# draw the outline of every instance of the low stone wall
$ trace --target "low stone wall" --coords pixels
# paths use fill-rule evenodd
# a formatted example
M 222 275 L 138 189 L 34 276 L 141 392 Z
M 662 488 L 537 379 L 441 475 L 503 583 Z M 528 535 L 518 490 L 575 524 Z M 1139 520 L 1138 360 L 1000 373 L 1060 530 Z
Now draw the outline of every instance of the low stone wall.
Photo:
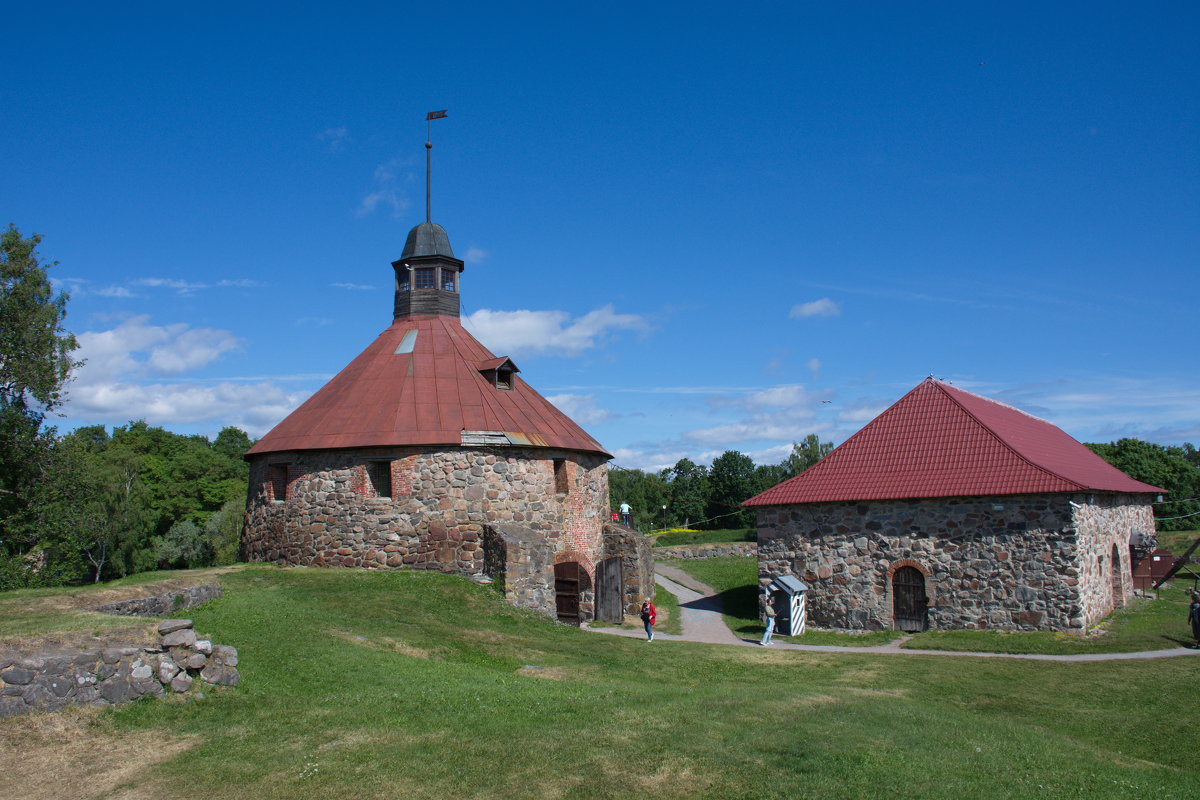
M 168 692 L 187 692 L 196 681 L 219 686 L 236 686 L 239 680 L 237 649 L 197 638 L 190 620 L 172 619 L 161 622 L 157 628 L 162 641 L 156 646 L 138 647 L 112 647 L 79 652 L 52 651 L 29 654 L 10 649 L 0 649 L 0 718 L 38 711 L 57 711 L 70 704 L 110 705 L 131 701 L 145 695 L 160 696 Z
M 655 591 L 654 566 L 654 552 L 647 537 L 627 527 L 607 522 L 604 527 L 604 559 L 620 558 L 622 569 L 622 602 L 625 615 L 636 615 L 639 611 L 642 600 L 648 597 L 653 598 Z
M 190 587 L 153 596 L 110 603 L 94 607 L 94 611 L 125 616 L 138 616 L 161 617 L 183 610 L 190 609 L 223 595 L 220 586 L 212 584 L 198 586 Z
M 659 548 L 654 548 L 654 552 L 657 556 L 666 558 L 699 559 L 726 556 L 756 556 L 758 551 L 756 542 L 701 545 L 678 545 Z

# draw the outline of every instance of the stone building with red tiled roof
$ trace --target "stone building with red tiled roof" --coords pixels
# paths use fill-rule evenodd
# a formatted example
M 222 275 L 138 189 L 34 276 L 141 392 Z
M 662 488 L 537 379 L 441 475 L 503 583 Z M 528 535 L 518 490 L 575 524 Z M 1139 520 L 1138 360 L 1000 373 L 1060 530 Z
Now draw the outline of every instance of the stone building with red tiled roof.
M 587 433 L 525 382 L 511 358 L 494 356 L 461 325 L 459 295 L 464 262 L 454 257 L 446 231 L 428 220 L 412 229 L 395 268 L 394 321 L 353 361 L 252 447 L 246 457 L 252 466 L 242 552 L 247 559 L 295 565 L 430 569 L 501 581 L 509 601 L 577 624 L 595 617 L 619 621 L 653 591 L 652 555 L 643 536 L 610 522 L 607 465 L 610 455 Z
M 759 576 L 762 586 L 781 575 L 794 575 L 808 584 L 808 619 L 815 625 L 851 629 L 981 628 L 1080 631 L 1129 601 L 1132 591 L 1129 549 L 1131 534 L 1154 535 L 1152 501 L 1162 490 L 1128 477 L 1048 421 L 930 378 L 920 384 L 810 469 L 745 502 L 757 511 Z

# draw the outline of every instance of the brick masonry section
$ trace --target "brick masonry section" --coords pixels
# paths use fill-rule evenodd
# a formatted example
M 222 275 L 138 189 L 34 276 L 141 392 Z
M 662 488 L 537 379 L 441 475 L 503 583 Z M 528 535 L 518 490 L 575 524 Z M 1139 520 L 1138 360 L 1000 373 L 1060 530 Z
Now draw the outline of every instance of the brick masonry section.
M 915 566 L 926 578 L 926 593 L 930 601 L 929 628 L 948 628 L 1080 631 L 1129 601 L 1132 595 L 1128 544 L 1132 530 L 1154 533 L 1150 496 L 1049 494 L 766 506 L 758 510 L 759 581 L 763 585 L 779 575 L 792 574 L 808 584 L 808 620 L 816 625 L 848 629 L 893 628 L 892 575 L 902 566 Z

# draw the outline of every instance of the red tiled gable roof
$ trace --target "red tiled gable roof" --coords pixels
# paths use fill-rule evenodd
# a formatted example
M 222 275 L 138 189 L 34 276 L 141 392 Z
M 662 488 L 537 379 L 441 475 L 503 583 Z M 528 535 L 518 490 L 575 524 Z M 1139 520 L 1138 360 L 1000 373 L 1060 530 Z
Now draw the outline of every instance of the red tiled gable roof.
M 1090 491 L 1133 493 L 1159 493 L 1163 490 L 1130 478 L 1051 423 L 995 401 L 928 378 L 811 468 L 745 502 L 748 507 L 819 502 Z
M 283 451 L 405 445 L 461 445 L 462 430 L 514 433 L 513 439 L 539 446 L 598 453 L 611 457 L 593 438 L 517 376 L 512 377 L 512 389 L 497 389 L 479 372 L 481 363 L 504 364 L 464 329 L 456 316 L 407 316 L 398 319 L 343 370 L 256 443 L 247 456 Z M 407 333 L 417 331 L 410 352 L 397 353 Z

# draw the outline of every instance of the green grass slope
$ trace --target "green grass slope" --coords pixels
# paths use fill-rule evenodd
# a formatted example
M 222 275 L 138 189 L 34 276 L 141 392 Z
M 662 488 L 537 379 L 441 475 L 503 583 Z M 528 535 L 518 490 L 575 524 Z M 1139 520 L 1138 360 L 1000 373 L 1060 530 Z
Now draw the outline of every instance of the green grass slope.
M 963 657 L 832 655 L 629 639 L 573 629 L 506 605 L 493 589 L 450 576 L 424 573 L 251 567 L 221 576 L 225 597 L 189 612 L 199 632 L 240 649 L 241 686 L 184 701 L 149 701 L 107 712 L 90 724 L 96 737 L 189 743 L 156 765 L 127 775 L 105 796 L 238 798 L 733 798 L 855 798 L 869 796 L 940 798 L 1200 797 L 1200 768 L 1190 736 L 1191 708 L 1176 693 L 1200 680 L 1200 659 L 1181 658 L 1139 663 L 1057 664 Z M 0 721 L 0 734 L 9 748 L 21 748 L 23 719 Z M 37 797 L 36 787 L 9 787 L 21 797 Z

